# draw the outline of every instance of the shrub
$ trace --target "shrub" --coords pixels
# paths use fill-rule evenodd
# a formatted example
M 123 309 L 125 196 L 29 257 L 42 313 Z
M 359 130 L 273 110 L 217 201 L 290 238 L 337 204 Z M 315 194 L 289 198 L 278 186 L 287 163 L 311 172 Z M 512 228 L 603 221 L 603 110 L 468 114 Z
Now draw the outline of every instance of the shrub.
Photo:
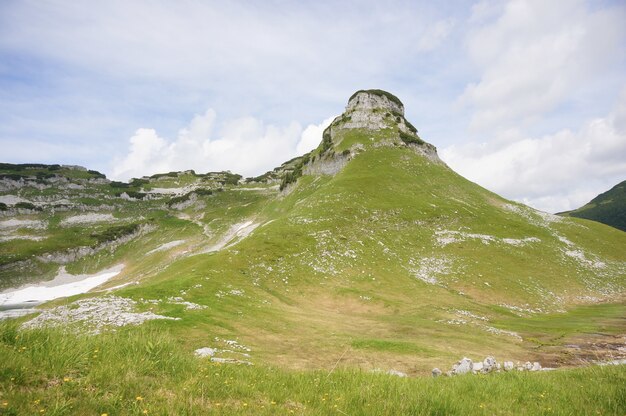
M 421 145 L 426 143 L 417 136 L 414 136 L 401 131 L 399 131 L 400 139 L 406 144 L 417 144 Z
M 22 209 L 35 210 L 40 211 L 43 210 L 39 207 L 38 207 L 31 203 L 27 202 L 19 202 L 15 204 L 15 208 Z
M 103 179 L 107 177 L 103 174 L 95 170 L 88 170 L 88 172 L 97 178 L 101 178 Z
M 89 235 L 96 240 L 100 244 L 116 240 L 122 237 L 136 232 L 139 230 L 140 224 L 138 223 L 131 224 L 112 227 L 105 230 L 101 232 L 94 232 Z
M 114 181 L 113 181 L 109 183 L 109 186 L 113 188 L 121 188 L 123 189 L 130 188 L 130 184 L 122 182 Z

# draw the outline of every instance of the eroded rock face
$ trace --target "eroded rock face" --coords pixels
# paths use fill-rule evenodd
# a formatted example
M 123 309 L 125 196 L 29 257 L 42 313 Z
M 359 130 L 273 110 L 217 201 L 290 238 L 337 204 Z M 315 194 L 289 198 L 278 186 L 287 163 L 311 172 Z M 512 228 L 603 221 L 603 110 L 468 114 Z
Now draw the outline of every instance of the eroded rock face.
M 374 110 L 379 110 L 388 111 L 392 113 L 396 113 L 398 115 L 404 116 L 404 108 L 401 102 L 391 99 L 387 96 L 381 93 L 370 92 L 366 91 L 358 92 L 350 99 L 346 108 L 346 114 L 355 111 L 362 111 L 371 112 Z
M 362 91 L 356 93 L 349 101 L 344 114 L 336 119 L 332 124 L 344 129 L 350 129 L 361 128 L 375 130 L 380 130 L 388 127 L 388 120 L 395 119 L 399 127 L 403 132 L 409 129 L 405 126 L 404 112 L 404 108 L 401 102 L 396 98 L 390 99 L 384 92 L 378 92 Z

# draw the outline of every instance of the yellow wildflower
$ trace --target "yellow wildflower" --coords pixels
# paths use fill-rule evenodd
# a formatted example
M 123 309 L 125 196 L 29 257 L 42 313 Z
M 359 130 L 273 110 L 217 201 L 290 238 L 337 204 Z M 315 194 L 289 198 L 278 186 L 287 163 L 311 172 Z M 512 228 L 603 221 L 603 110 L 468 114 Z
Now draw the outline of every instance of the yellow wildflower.
M 142 401 L 145 399 L 141 396 L 137 396 L 136 399 L 136 401 Z
M 144 414 L 148 414 L 148 410 L 146 409 L 144 409 L 142 413 Z
M 4 401 L 3 403 L 2 401 L 2 405 L 6 407 L 7 405 L 8 407 L 8 402 Z

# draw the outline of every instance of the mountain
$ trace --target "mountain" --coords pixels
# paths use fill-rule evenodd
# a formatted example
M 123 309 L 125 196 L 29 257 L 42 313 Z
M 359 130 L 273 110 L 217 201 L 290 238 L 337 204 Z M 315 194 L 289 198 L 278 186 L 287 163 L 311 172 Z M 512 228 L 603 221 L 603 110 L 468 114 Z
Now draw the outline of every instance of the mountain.
M 616 185 L 608 191 L 600 194 L 582 207 L 574 210 L 560 213 L 558 215 L 582 218 L 592 220 L 606 224 L 626 232 L 626 181 L 623 181 Z
M 295 369 L 331 369 L 338 365 L 366 369 L 392 369 L 412 375 L 429 373 L 433 366 L 445 368 L 463 356 L 535 361 L 551 366 L 567 365 L 593 355 L 617 354 L 625 327 L 626 233 L 596 223 L 548 214 L 505 199 L 461 177 L 440 160 L 435 147 L 424 141 L 404 115 L 403 102 L 388 92 L 364 89 L 351 96 L 345 111 L 325 130 L 318 148 L 254 179 L 227 172 L 175 172 L 136 179 L 128 183 L 110 182 L 100 173 L 77 167 L 52 165 L 1 165 L 1 200 L 5 205 L 0 224 L 0 279 L 4 288 L 56 276 L 61 266 L 64 273 L 93 275 L 123 263 L 123 271 L 91 293 L 51 302 L 28 326 L 61 322 L 69 326 L 80 311 L 98 310 L 84 330 L 101 331 L 93 325 L 135 322 L 157 316 L 141 325 L 170 333 L 188 354 L 201 347 L 230 350 L 221 357 Z

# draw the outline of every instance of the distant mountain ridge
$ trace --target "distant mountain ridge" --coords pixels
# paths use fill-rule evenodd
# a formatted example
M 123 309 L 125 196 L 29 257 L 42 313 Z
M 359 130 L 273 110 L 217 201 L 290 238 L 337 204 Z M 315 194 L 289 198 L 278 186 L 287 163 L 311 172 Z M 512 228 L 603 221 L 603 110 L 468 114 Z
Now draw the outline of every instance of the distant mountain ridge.
M 626 179 L 609 190 L 600 194 L 594 198 L 588 203 L 577 209 L 560 213 L 558 215 L 582 218 L 592 220 L 606 224 L 626 232 Z

